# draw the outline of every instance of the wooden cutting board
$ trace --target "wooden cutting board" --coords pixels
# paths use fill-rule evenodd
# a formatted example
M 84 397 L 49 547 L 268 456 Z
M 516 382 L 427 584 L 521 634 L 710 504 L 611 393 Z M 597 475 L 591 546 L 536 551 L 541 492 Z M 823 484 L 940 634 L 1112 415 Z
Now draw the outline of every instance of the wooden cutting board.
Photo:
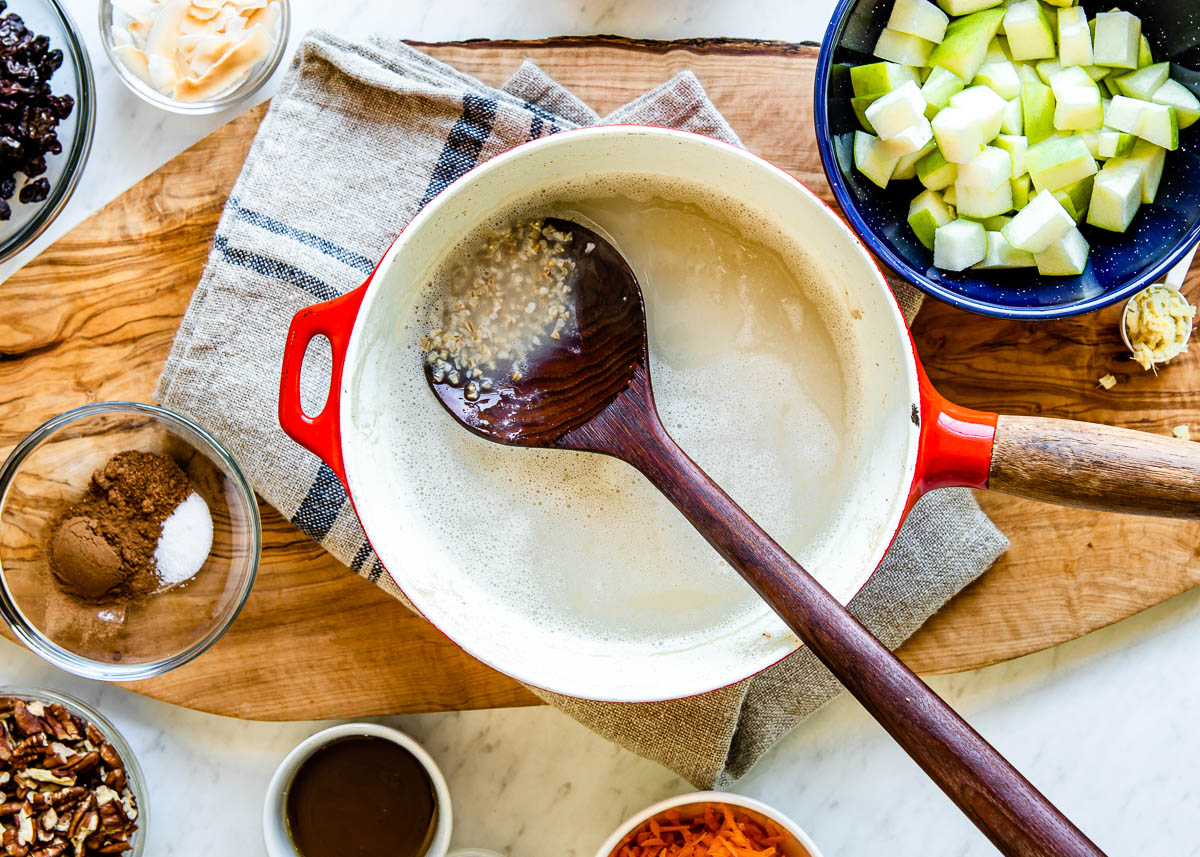
M 5 454 L 32 428 L 55 414 L 90 401 L 148 398 L 208 252 L 217 219 L 265 109 L 261 106 L 235 120 L 146 178 L 64 237 L 0 287 L 0 454 Z M 206 656 L 166 676 L 130 686 L 140 693 L 207 711 L 255 719 L 303 719 L 535 704 L 536 699 L 516 683 L 476 662 L 375 587 L 348 572 L 268 507 L 263 508 L 265 550 L 260 575 L 246 608 L 226 636 Z M 990 572 L 956 598 L 901 649 L 903 658 L 920 673 L 945 673 L 983 666 L 1067 641 L 1154 605 L 1200 582 L 1200 526 L 1064 509 L 983 493 L 979 500 L 1012 542 L 1012 548 Z M 1163 433 L 1184 422 L 1200 432 L 1200 363 L 1193 357 L 1153 378 L 1123 358 L 1117 330 L 1118 308 L 1059 323 L 1024 324 L 978 318 L 930 301 L 913 330 L 929 373 L 944 393 L 962 404 L 1011 412 L 1088 419 Z M 420 47 L 493 85 L 506 78 L 528 56 L 604 114 L 679 70 L 693 69 L 749 148 L 788 170 L 829 199 L 813 133 L 811 97 L 816 51 L 812 46 L 718 40 L 664 43 L 596 37 L 537 42 L 473 42 Z M 1095 381 L 1111 370 L 1120 383 L 1107 393 Z M 1200 277 L 1193 272 L 1188 292 L 1200 291 Z M 105 153 L 98 151 L 91 168 L 101 170 Z

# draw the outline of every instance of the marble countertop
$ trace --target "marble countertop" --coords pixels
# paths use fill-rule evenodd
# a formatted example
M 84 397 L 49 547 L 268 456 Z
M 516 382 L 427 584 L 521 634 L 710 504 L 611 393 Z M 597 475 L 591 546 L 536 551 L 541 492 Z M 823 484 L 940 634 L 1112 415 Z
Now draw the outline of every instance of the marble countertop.
M 997 667 L 931 680 L 931 684 L 1110 854 L 1200 855 L 1200 800 L 1195 772 L 1200 768 L 1200 690 L 1195 663 L 1200 647 L 1200 594 L 1198 590 L 1076 642 Z M 454 802 L 454 844 L 486 846 L 516 857 L 589 857 L 617 824 L 647 803 L 691 789 L 668 771 L 605 742 L 557 711 L 543 708 L 383 718 L 422 740 L 446 772 Z M 181 709 L 60 673 L 11 643 L 0 641 L 0 682 L 58 688 L 85 698 L 106 712 L 130 740 L 153 787 L 150 856 L 264 855 L 259 822 L 263 790 L 276 764 L 295 743 L 327 724 L 243 722 Z M 854 854 L 990 856 L 994 850 L 854 702 L 843 697 L 787 737 L 735 789 L 778 806 L 804 826 L 829 857 Z M 655 3 L 614 0 L 457 0 L 343 0 L 337 5 L 342 29 L 354 36 L 376 31 L 425 40 L 610 32 L 639 37 L 736 36 L 819 41 L 834 0 L 766 0 L 752 5 L 725 0 L 665 0 Z M 66 211 L 33 248 L 0 269 L 0 278 L 125 188 L 238 112 L 197 119 L 163 114 L 127 92 L 107 65 L 95 26 L 95 2 L 66 0 L 87 36 L 96 71 L 100 113 L 92 161 Z M 329 3 L 294 0 L 293 37 L 322 22 Z

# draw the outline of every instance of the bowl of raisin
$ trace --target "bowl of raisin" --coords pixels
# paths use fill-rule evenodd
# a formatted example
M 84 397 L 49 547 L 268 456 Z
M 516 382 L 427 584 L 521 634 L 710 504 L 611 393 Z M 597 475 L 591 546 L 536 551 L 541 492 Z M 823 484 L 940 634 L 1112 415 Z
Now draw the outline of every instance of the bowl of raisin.
M 60 0 L 0 0 L 0 261 L 11 257 L 40 235 L 66 204 L 86 164 L 94 131 L 95 95 L 92 70 L 82 37 Z

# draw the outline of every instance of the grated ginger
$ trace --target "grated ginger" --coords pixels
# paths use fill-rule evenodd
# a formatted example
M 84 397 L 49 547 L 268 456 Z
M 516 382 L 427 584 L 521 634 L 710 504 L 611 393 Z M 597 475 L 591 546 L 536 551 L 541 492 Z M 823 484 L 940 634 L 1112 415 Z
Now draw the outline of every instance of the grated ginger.
M 1109 373 L 1098 379 L 1098 384 L 1106 390 L 1112 390 L 1118 383 L 1116 378 L 1113 374 Z
M 1180 440 L 1190 441 L 1191 439 L 1190 429 L 1188 425 L 1178 425 L 1173 430 L 1173 435 Z
M 1147 371 L 1151 371 L 1155 364 L 1168 362 L 1185 351 L 1192 327 L 1196 310 L 1178 290 L 1163 284 L 1155 284 L 1135 296 L 1126 309 L 1124 323 L 1127 336 L 1135 361 Z

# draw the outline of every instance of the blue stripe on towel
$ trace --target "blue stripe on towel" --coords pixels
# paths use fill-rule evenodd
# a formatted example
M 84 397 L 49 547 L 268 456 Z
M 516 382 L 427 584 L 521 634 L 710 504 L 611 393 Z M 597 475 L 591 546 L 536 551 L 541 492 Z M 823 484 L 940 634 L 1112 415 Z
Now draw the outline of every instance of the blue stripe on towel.
M 284 236 L 317 250 L 321 253 L 364 273 L 369 273 L 374 270 L 377 261 L 340 246 L 316 234 L 289 226 L 262 213 L 241 207 L 236 199 L 229 202 L 235 207 L 235 218 L 278 235 Z
M 332 286 L 320 279 L 292 265 L 255 253 L 242 249 L 228 247 L 228 237 L 218 235 L 214 241 L 214 247 L 230 263 L 289 283 L 302 289 L 324 302 L 338 297 L 341 293 Z
M 491 132 L 497 109 L 497 102 L 495 98 L 469 93 L 463 95 L 463 113 L 453 126 L 441 151 L 420 207 L 424 206 L 453 181 L 463 175 L 476 165 L 480 153 Z
M 364 541 L 363 545 L 358 550 L 350 563 L 350 567 L 355 573 L 360 573 L 366 561 L 372 556 L 372 550 L 369 542 Z
M 524 102 L 523 107 L 533 114 L 530 127 L 530 139 L 537 139 L 544 135 L 551 135 L 561 130 L 558 126 L 554 114 L 531 102 Z M 548 122 L 549 130 L 544 132 L 545 126 Z
M 307 494 L 290 520 L 298 528 L 308 536 L 319 542 L 327 536 L 348 497 L 336 474 L 328 465 L 322 462 L 315 479 Z

